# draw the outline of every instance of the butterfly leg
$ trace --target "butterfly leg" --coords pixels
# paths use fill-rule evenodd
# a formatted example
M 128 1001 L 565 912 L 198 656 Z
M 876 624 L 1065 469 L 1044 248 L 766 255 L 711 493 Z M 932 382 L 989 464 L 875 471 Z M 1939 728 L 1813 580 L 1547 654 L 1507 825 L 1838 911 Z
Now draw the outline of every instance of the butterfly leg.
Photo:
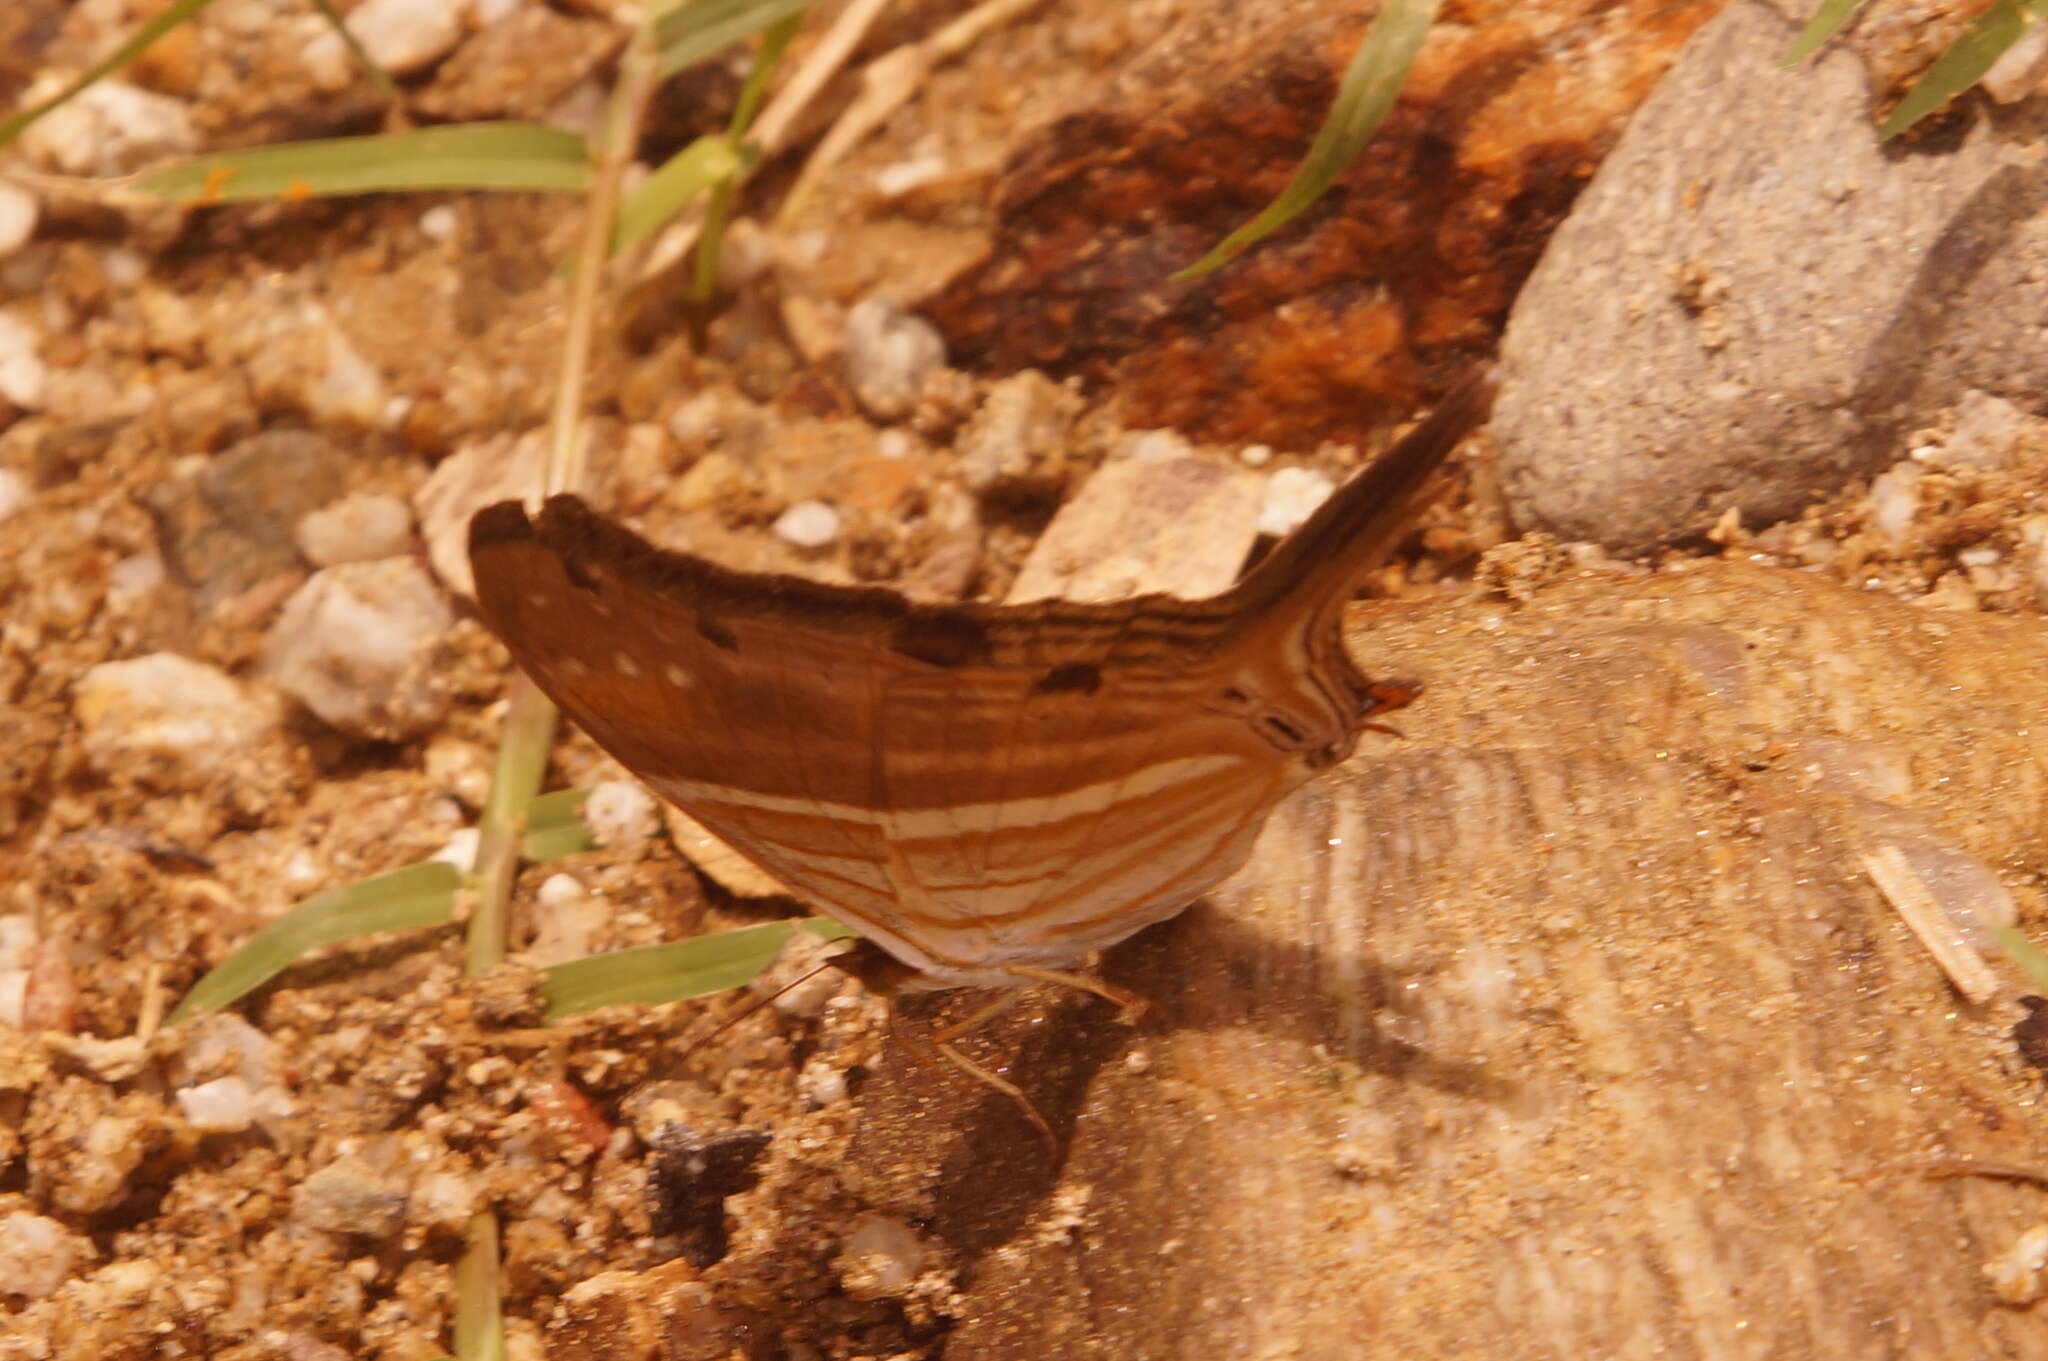
M 1007 967 L 1006 972 L 1023 979 L 1055 984 L 1090 993 L 1103 998 L 1120 1009 L 1120 1021 L 1134 1026 L 1150 1008 L 1149 999 L 1085 974 L 1040 968 L 1026 964 Z
M 934 1040 L 934 1047 L 949 1061 L 975 1080 L 1006 1096 L 1019 1107 L 1037 1131 L 1045 1145 L 1049 1160 L 1057 1164 L 1060 1156 L 1059 1143 L 1051 1128 L 1027 1096 L 1014 1084 L 969 1059 L 951 1044 L 942 1040 Z

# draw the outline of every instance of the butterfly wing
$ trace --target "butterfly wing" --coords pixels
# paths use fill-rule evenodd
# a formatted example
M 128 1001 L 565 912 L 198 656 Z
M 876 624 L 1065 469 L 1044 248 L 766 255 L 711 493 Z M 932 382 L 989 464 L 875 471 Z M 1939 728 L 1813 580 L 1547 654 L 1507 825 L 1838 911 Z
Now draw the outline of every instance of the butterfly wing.
M 856 923 L 907 961 L 939 975 L 982 964 L 1066 962 L 1104 942 L 1099 928 L 1067 938 L 1042 929 L 1157 901 L 1160 890 L 1193 884 L 1163 915 L 1201 891 L 1189 868 L 1273 788 L 1282 759 L 1235 718 L 1203 706 L 1232 616 L 1210 604 L 1152 597 L 1104 605 L 1049 602 L 1020 607 L 915 605 L 895 593 L 728 571 L 690 555 L 661 552 L 568 497 L 554 498 L 536 522 L 516 502 L 490 508 L 474 520 L 471 543 L 481 613 L 534 681 L 615 758 L 808 901 Z

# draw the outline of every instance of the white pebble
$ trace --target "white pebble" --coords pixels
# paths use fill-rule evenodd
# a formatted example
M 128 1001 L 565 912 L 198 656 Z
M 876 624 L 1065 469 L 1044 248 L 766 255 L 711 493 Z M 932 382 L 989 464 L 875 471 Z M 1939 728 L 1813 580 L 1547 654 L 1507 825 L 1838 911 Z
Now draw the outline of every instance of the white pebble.
M 786 542 L 803 549 L 816 550 L 831 544 L 838 536 L 842 520 L 837 510 L 824 501 L 810 500 L 791 505 L 774 523 L 774 533 Z
M 586 890 L 579 880 L 567 873 L 554 873 L 544 880 L 536 891 L 536 902 L 543 907 L 560 907 L 579 901 L 586 896 Z
M 869 297 L 849 309 L 842 337 L 845 374 L 859 402 L 878 418 L 891 419 L 905 415 L 915 406 L 926 376 L 946 363 L 945 341 L 930 323 L 885 298 Z
M 38 410 L 44 404 L 48 373 L 38 353 L 40 338 L 36 329 L 17 311 L 0 311 L 0 398 L 24 410 Z
M 404 500 L 388 494 L 352 493 L 303 517 L 295 528 L 295 540 L 305 557 L 318 567 L 404 556 L 411 546 L 413 523 L 411 510 Z
M 254 1122 L 257 1112 L 254 1090 L 239 1076 L 228 1076 L 177 1090 L 175 1096 L 184 1117 L 201 1132 L 236 1132 L 247 1129 Z
M 1925 472 L 1917 463 L 1901 462 L 1874 479 L 1869 492 L 1872 525 L 1883 534 L 1894 548 L 1902 546 L 1916 516 L 1918 507 L 1918 483 Z
M 926 1250 L 915 1231 L 899 1220 L 869 1213 L 863 1216 L 844 1241 L 842 1253 L 837 1263 L 845 1291 L 855 1299 L 870 1300 L 902 1296 L 925 1270 Z
M 70 1231 L 59 1221 L 19 1210 L 0 1218 L 0 1280 L 6 1281 L 6 1292 L 34 1300 L 54 1294 L 81 1264 L 91 1260 L 96 1251 L 88 1240 Z
M 476 828 L 463 828 L 454 832 L 444 846 L 431 857 L 431 861 L 447 863 L 466 873 L 473 868 L 480 840 L 480 831 Z
M 0 182 L 0 259 L 11 255 L 22 248 L 33 237 L 39 216 L 39 204 L 34 195 L 24 187 L 9 182 Z
M 659 809 L 653 796 L 639 782 L 620 780 L 602 781 L 593 787 L 582 809 L 582 819 L 592 830 L 600 846 L 626 845 L 644 841 L 656 835 L 660 829 Z
M 459 227 L 459 214 L 452 205 L 440 204 L 425 210 L 420 216 L 418 225 L 423 234 L 435 241 L 444 242 L 453 238 Z
M 451 626 L 454 615 L 426 572 L 407 556 L 345 564 L 319 570 L 289 599 L 264 640 L 262 669 L 265 676 L 331 726 L 348 733 L 383 740 L 400 740 L 418 735 L 440 720 L 449 700 L 425 667 L 417 664 L 425 650 Z
M 23 132 L 19 143 L 25 155 L 52 170 L 75 176 L 115 176 L 198 149 L 198 138 L 187 107 L 178 100 L 114 80 L 100 80 Z M 31 90 L 25 104 L 55 90 Z
M 0 521 L 4 521 L 25 507 L 32 498 L 33 490 L 27 478 L 20 473 L 10 469 L 0 469 Z
M 452 49 L 462 34 L 462 6 L 458 0 L 368 0 L 347 15 L 346 25 L 375 63 L 394 75 L 407 75 L 425 67 Z
M 795 1086 L 799 1096 L 809 1108 L 818 1109 L 844 1100 L 849 1093 L 845 1073 L 821 1055 L 812 1057 L 801 1070 Z
M 1334 483 L 1330 477 L 1316 469 L 1292 467 L 1279 469 L 1268 480 L 1258 520 L 1258 529 L 1261 534 L 1279 537 L 1290 533 L 1308 518 L 1334 491 Z

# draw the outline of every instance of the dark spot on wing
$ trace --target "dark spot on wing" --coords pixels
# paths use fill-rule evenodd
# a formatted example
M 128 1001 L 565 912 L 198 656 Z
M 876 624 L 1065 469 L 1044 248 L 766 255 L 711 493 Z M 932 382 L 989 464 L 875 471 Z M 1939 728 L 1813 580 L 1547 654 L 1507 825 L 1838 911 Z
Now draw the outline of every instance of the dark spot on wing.
M 565 554 L 559 557 L 565 577 L 571 585 L 584 591 L 594 592 L 598 587 L 599 581 L 578 558 Z
M 952 668 L 985 658 L 988 648 L 987 627 L 962 611 L 940 610 L 909 615 L 898 621 L 892 633 L 890 645 L 896 653 L 939 667 Z
M 729 652 L 737 652 L 739 647 L 736 635 L 722 624 L 708 616 L 699 613 L 696 626 L 698 634 L 714 646 Z
M 1063 692 L 1095 693 L 1101 685 L 1102 677 L 1099 667 L 1086 663 L 1068 663 L 1052 668 L 1032 685 L 1032 694 L 1047 694 Z

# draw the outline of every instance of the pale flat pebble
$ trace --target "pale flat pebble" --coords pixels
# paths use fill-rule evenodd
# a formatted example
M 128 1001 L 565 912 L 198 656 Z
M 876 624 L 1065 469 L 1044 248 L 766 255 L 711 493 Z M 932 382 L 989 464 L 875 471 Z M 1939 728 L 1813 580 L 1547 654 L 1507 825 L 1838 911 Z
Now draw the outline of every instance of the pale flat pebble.
M 223 768 L 235 754 L 253 747 L 275 723 L 275 709 L 218 668 L 172 653 L 157 653 L 129 660 L 102 663 L 89 669 L 73 687 L 72 707 L 83 729 L 82 745 L 89 764 L 104 775 L 132 777 L 157 788 L 196 789 Z
M 791 505 L 774 523 L 774 532 L 777 537 L 798 548 L 809 550 L 821 549 L 831 544 L 839 535 L 842 518 L 836 509 L 824 501 L 810 500 Z
M 885 298 L 871 297 L 850 308 L 842 337 L 844 370 L 857 399 L 872 415 L 885 420 L 905 416 L 914 407 L 926 376 L 944 365 L 947 356 L 943 339 L 930 323 Z
M 399 497 L 378 493 L 352 493 L 303 517 L 295 528 L 295 538 L 301 552 L 315 565 L 320 567 L 403 556 L 410 547 L 413 525 L 410 507 Z
M 1335 483 L 1328 475 L 1311 468 L 1290 467 L 1276 470 L 1268 480 L 1263 497 L 1257 525 L 1259 533 L 1275 537 L 1285 536 L 1305 521 L 1334 491 Z

